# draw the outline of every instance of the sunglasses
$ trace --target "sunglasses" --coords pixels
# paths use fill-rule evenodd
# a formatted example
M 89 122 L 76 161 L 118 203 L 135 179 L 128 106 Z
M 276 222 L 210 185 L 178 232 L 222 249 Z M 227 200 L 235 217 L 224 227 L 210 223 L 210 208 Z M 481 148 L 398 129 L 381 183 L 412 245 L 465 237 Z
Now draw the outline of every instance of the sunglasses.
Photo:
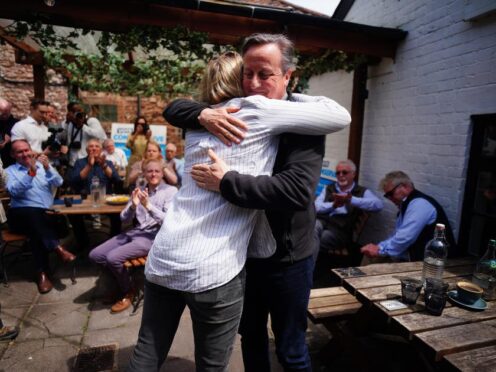
M 400 183 L 395 186 L 389 191 L 383 194 L 384 198 L 390 199 L 393 195 L 395 191 L 399 186 L 403 185 L 404 184 Z
M 335 171 L 336 175 L 347 175 L 351 172 L 344 170 L 342 171 L 336 171 L 336 173 Z

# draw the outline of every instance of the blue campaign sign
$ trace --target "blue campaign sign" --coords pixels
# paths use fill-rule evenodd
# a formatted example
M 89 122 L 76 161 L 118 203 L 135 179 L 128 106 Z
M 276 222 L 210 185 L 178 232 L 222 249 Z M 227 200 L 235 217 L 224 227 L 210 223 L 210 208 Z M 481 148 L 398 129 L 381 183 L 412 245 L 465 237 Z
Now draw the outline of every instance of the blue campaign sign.
M 330 159 L 324 159 L 321 171 L 321 175 L 316 190 L 315 195 L 319 195 L 326 186 L 336 181 L 335 168 L 337 161 Z
M 134 125 L 130 123 L 112 123 L 111 138 L 114 142 L 116 147 L 122 149 L 125 153 L 128 159 L 131 154 L 129 149 L 125 146 L 128 138 L 134 129 Z M 162 151 L 163 156 L 165 156 L 165 152 L 167 136 L 167 128 L 165 125 L 161 125 L 151 124 L 150 128 L 152 132 L 152 139 L 157 142 L 160 146 Z

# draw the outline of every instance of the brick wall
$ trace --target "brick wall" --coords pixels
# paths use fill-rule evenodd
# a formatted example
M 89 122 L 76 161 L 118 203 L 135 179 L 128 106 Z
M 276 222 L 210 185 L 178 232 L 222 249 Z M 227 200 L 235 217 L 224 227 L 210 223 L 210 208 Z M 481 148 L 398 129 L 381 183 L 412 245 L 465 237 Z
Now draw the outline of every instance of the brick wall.
M 0 45 L 0 97 L 5 98 L 13 104 L 12 114 L 19 119 L 29 114 L 29 104 L 34 95 L 32 66 L 16 64 L 15 59 L 14 48 L 9 45 Z M 131 97 L 104 93 L 80 92 L 80 98 L 82 102 L 91 105 L 117 105 L 118 122 L 133 122 L 137 114 L 137 97 Z M 183 156 L 184 146 L 181 130 L 171 126 L 163 120 L 162 113 L 168 102 L 158 97 L 141 97 L 141 114 L 145 116 L 151 124 L 161 124 L 167 126 L 167 140 L 173 142 L 178 146 L 178 155 Z M 48 85 L 46 85 L 45 96 L 46 100 L 58 103 L 61 108 L 59 115 L 61 121 L 65 118 L 68 99 L 68 90 L 67 85 L 63 77 L 57 74 L 52 70 L 47 70 Z M 101 122 L 109 134 L 111 122 Z
M 80 99 L 85 103 L 91 105 L 117 105 L 117 121 L 121 123 L 133 123 L 138 113 L 138 97 L 123 96 L 109 93 L 81 92 Z M 150 124 L 167 125 L 167 141 L 175 143 L 178 148 L 178 153 L 181 157 L 184 152 L 184 144 L 182 138 L 182 131 L 168 124 L 162 116 L 162 113 L 168 102 L 159 97 L 141 97 L 140 101 L 141 115 L 145 116 Z M 110 122 L 101 121 L 107 133 L 111 131 Z
M 378 66 L 369 68 L 369 98 L 366 105 L 362 151 L 360 183 L 377 191 L 377 184 L 384 174 L 395 169 L 404 170 L 411 176 L 417 188 L 435 197 L 444 207 L 457 234 L 461 214 L 471 131 L 470 118 L 471 114 L 496 113 L 496 16 L 487 17 L 474 22 L 464 20 L 465 2 L 452 0 L 383 1 L 379 0 L 356 0 L 346 20 L 348 21 L 378 26 L 398 27 L 410 33 L 399 47 L 395 61 L 385 59 Z M 387 202 L 385 210 L 371 219 L 364 233 L 364 240 L 377 242 L 386 237 L 393 228 L 397 209 Z M 327 83 L 327 94 L 333 98 L 336 81 L 330 79 L 325 82 L 319 81 L 320 86 Z
M 31 100 L 34 96 L 33 81 L 33 71 L 31 65 L 23 65 L 15 63 L 15 59 L 14 48 L 9 45 L 0 45 L 0 97 L 9 100 L 13 105 L 12 112 L 15 117 L 22 118 L 29 114 L 29 105 Z M 60 76 L 54 75 L 50 75 L 49 82 L 46 87 L 45 97 L 48 101 L 57 102 L 63 107 L 60 114 L 62 119 L 65 115 L 65 106 L 67 102 L 67 89 L 64 80 Z

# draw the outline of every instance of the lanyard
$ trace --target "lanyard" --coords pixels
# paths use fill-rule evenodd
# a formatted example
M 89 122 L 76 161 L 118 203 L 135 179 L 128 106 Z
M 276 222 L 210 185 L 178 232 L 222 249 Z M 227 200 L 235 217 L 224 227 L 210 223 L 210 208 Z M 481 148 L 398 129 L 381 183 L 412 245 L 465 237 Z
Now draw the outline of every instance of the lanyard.
M 82 127 L 78 128 L 75 129 L 77 129 L 75 133 L 74 132 L 75 126 L 72 122 L 71 125 L 72 123 L 71 139 L 70 144 L 72 144 L 77 136 L 80 135 L 79 142 L 81 142 L 82 136 L 82 135 L 81 131 Z

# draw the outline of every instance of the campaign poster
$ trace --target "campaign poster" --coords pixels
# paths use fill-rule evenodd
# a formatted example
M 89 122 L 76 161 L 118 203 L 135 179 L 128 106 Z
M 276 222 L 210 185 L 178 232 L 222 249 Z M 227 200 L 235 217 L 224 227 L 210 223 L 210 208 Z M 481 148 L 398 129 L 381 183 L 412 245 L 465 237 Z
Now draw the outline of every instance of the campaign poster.
M 122 149 L 125 153 L 129 160 L 130 154 L 130 150 L 126 147 L 126 143 L 129 136 L 134 130 L 134 124 L 130 123 L 112 123 L 111 138 L 114 142 L 116 148 Z M 165 158 L 165 151 L 167 136 L 167 127 L 164 125 L 151 124 L 150 128 L 152 132 L 152 139 L 158 143 L 159 143 L 162 151 L 162 154 Z

